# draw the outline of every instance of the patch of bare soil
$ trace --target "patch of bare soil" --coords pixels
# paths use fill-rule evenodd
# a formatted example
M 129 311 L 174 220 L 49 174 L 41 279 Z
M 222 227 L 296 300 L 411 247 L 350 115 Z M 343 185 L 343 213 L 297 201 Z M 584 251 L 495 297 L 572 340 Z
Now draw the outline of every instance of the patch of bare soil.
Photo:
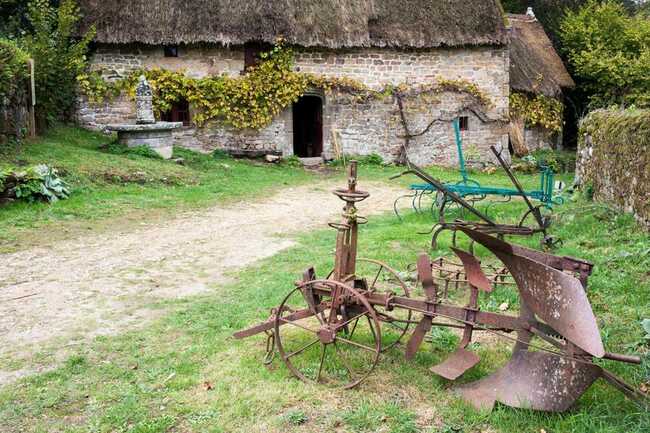
M 98 335 L 111 334 L 143 324 L 160 314 L 160 310 L 148 308 L 154 300 L 180 298 L 203 292 L 226 280 L 225 274 L 272 255 L 294 244 L 291 234 L 315 228 L 321 228 L 341 211 L 342 202 L 330 192 L 338 183 L 330 181 L 283 190 L 265 199 L 180 214 L 168 221 L 149 223 L 143 221 L 139 227 L 94 234 L 0 256 L 0 358 L 25 357 L 39 348 L 56 346 L 61 350 Z M 360 214 L 367 215 L 391 209 L 393 200 L 402 191 L 378 183 L 366 184 L 360 185 L 371 193 L 370 199 L 359 204 Z M 0 365 L 0 385 L 30 372 L 29 367 L 19 371 L 3 371 Z

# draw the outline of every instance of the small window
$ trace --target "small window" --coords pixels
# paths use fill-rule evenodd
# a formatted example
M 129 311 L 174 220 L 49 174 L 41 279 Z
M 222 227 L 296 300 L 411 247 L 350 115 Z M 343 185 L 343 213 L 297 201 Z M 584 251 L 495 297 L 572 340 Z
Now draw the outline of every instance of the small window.
M 467 116 L 463 116 L 459 117 L 459 127 L 460 131 L 468 131 L 469 129 L 469 117 Z
M 167 57 L 178 57 L 178 46 L 176 45 L 166 45 L 168 46 L 164 46 L 164 56 Z
M 245 44 L 244 49 L 244 72 L 251 67 L 257 66 L 261 61 L 260 54 L 269 48 L 269 47 L 261 43 L 251 42 Z
M 191 121 L 190 116 L 189 104 L 186 100 L 182 100 L 174 103 L 169 111 L 161 113 L 161 120 L 168 122 L 182 122 L 184 126 L 189 126 Z

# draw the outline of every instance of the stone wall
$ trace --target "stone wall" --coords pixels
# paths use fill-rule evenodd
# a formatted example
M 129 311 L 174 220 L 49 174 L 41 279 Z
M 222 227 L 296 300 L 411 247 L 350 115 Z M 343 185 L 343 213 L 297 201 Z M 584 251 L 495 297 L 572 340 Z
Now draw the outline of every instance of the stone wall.
M 537 126 L 535 127 L 525 127 L 524 134 L 525 144 L 530 152 L 541 149 L 556 149 L 561 150 L 562 146 L 562 133 L 550 131 L 542 127 Z
M 20 88 L 18 92 L 10 97 L 0 98 L 0 144 L 10 140 L 23 138 L 27 134 L 27 130 L 29 126 L 29 116 L 28 105 L 30 102 L 29 93 L 27 89 L 27 84 L 26 82 L 24 88 Z
M 296 52 L 296 70 L 328 76 L 353 78 L 373 88 L 379 88 L 387 84 L 413 84 L 433 82 L 436 78 L 469 80 L 475 83 L 492 101 L 493 106 L 480 117 L 462 108 L 470 104 L 467 96 L 452 91 L 437 95 L 434 102 L 420 98 L 406 100 L 406 112 L 410 130 L 419 133 L 434 119 L 441 119 L 425 134 L 413 140 L 409 153 L 413 161 L 422 164 L 434 163 L 450 165 L 457 162 L 451 124 L 452 117 L 460 113 L 469 117 L 469 130 L 464 132 L 465 149 L 479 157 L 492 160 L 489 145 L 500 143 L 507 148 L 507 132 L 505 125 L 508 113 L 509 77 L 509 55 L 506 47 L 471 48 L 418 50 L 364 49 L 333 51 L 304 50 Z M 353 103 L 348 96 L 334 92 L 323 96 L 323 146 L 325 155 L 332 155 L 335 138 L 345 153 L 352 154 L 378 153 L 387 160 L 393 160 L 404 141 L 401 137 L 404 133 L 395 99 L 390 97 L 365 104 Z M 163 47 L 127 46 L 100 46 L 92 59 L 93 68 L 104 70 L 107 78 L 120 78 L 137 69 L 157 67 L 186 72 L 189 76 L 200 77 L 225 73 L 232 76 L 239 75 L 245 64 L 243 47 L 192 46 L 179 48 L 179 58 L 164 57 Z M 279 150 L 285 155 L 293 154 L 292 110 L 290 106 L 267 127 L 259 131 L 237 131 L 213 123 L 201 128 L 184 128 L 176 133 L 177 144 L 199 151 L 210 151 L 216 148 L 242 148 Z M 78 118 L 81 125 L 101 130 L 104 125 L 134 118 L 133 103 L 125 97 L 108 104 L 94 105 L 80 100 Z
M 624 111 L 618 110 L 598 110 L 591 113 L 581 122 L 580 136 L 576 169 L 576 182 L 584 188 L 592 188 L 594 199 L 604 201 L 624 211 L 632 213 L 643 226 L 650 229 L 650 110 L 629 109 Z

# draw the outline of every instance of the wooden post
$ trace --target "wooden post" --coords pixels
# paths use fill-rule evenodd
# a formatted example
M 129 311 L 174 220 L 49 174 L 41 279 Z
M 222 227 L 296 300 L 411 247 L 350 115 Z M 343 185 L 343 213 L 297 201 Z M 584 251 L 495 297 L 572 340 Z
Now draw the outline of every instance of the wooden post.
M 35 86 L 35 63 L 33 59 L 29 59 L 28 63 L 30 79 L 29 91 L 30 95 L 30 99 L 28 104 L 29 116 L 29 137 L 36 137 L 36 130 L 35 107 L 36 103 Z

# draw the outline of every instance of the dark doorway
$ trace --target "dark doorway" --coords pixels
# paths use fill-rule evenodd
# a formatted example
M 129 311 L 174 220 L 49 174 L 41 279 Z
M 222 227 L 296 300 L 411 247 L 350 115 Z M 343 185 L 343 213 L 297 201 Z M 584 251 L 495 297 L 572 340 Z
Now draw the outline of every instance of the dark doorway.
M 293 146 L 294 154 L 299 157 L 320 157 L 322 153 L 323 136 L 322 125 L 322 118 L 323 106 L 321 97 L 308 95 L 300 98 L 293 106 Z

